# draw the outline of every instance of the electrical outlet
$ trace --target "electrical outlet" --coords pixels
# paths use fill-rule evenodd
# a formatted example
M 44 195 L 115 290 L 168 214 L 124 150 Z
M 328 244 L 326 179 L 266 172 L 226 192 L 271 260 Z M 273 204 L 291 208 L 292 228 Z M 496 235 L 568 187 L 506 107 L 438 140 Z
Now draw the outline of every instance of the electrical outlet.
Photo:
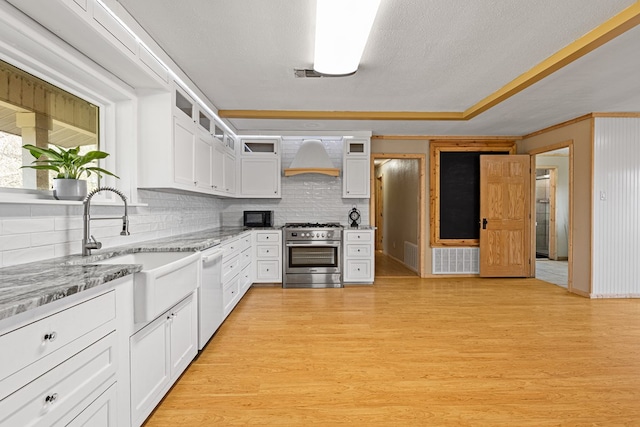
M 606 193 L 605 191 L 600 191 L 600 199 L 601 201 L 605 201 L 607 200 Z

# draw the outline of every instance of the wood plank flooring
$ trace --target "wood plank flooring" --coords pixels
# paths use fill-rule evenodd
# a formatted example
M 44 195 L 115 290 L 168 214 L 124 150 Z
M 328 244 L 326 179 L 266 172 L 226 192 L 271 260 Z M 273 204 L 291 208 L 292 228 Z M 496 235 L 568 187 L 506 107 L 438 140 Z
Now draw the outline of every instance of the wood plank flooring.
M 640 299 L 591 300 L 567 293 L 563 288 L 534 279 L 380 279 L 371 286 L 353 286 L 342 289 L 282 289 L 278 287 L 252 288 L 147 422 L 147 426 L 340 426 L 640 426 Z
M 375 251 L 375 277 L 418 277 L 417 273 L 408 268 L 404 264 L 381 251 Z

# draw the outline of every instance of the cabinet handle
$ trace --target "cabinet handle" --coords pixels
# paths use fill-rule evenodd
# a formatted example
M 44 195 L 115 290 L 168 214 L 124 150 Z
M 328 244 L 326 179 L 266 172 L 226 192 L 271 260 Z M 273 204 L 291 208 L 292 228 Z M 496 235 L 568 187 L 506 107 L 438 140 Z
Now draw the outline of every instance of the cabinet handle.
M 51 331 L 53 332 L 47 333 L 43 336 L 43 341 L 53 342 L 57 338 L 57 334 L 55 331 Z
M 48 395 L 44 398 L 45 404 L 53 404 L 58 398 L 58 394 L 56 393 L 52 393 L 54 394 Z

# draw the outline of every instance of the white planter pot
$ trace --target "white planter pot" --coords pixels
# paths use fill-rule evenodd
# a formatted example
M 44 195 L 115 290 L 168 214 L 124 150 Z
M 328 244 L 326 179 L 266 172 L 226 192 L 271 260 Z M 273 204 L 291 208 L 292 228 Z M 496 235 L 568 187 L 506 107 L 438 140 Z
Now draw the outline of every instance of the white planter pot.
M 69 179 L 63 179 L 57 178 L 53 180 L 53 195 L 56 200 L 64 200 L 83 201 L 87 194 L 87 183 L 85 180 Z

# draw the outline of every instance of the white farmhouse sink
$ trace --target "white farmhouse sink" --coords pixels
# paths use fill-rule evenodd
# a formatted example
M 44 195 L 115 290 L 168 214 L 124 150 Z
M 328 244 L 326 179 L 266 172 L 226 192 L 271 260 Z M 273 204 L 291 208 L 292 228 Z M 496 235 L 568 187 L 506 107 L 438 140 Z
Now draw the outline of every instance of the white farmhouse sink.
M 115 264 L 120 265 L 137 264 L 142 265 L 142 270 L 134 274 L 134 319 L 136 323 L 148 322 L 154 319 L 197 288 L 198 284 L 198 270 L 201 252 L 141 252 L 122 255 L 94 262 L 91 264 Z

